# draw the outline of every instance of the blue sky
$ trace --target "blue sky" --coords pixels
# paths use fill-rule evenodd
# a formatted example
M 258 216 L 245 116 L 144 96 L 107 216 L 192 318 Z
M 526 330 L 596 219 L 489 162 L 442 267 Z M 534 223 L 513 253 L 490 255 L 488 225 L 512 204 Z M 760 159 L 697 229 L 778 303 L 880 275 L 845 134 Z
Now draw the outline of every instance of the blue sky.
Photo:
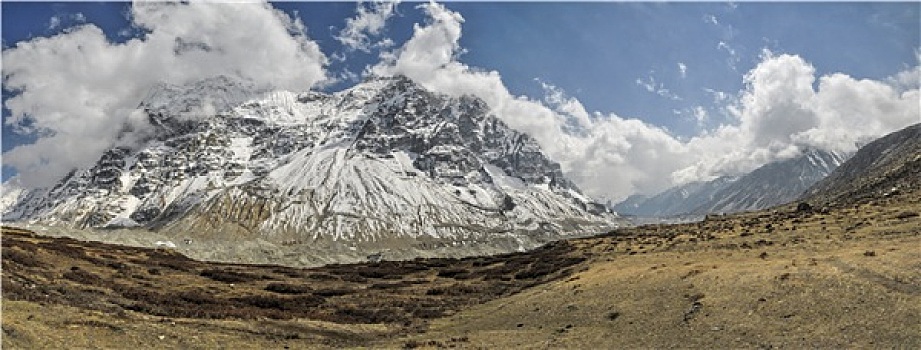
M 725 112 L 747 92 L 743 77 L 766 60 L 764 52 L 794 55 L 813 67 L 817 77 L 841 73 L 856 79 L 883 81 L 918 65 L 919 35 L 919 3 L 509 3 L 449 2 L 443 7 L 464 17 L 456 61 L 476 71 L 496 71 L 511 95 L 524 95 L 536 101 L 545 100 L 548 91 L 542 82 L 578 101 L 588 112 L 639 120 L 653 128 L 660 128 L 679 141 L 714 133 L 721 125 L 739 124 L 739 116 Z M 271 5 L 306 24 L 308 37 L 329 60 L 324 69 L 329 77 L 341 77 L 344 71 L 359 73 L 381 61 L 378 54 L 400 47 L 414 36 L 414 25 L 424 26 L 430 22 L 428 13 L 416 3 L 400 3 L 380 33 L 371 35 L 372 39 L 391 38 L 393 47 L 373 48 L 367 52 L 347 49 L 336 37 L 356 13 L 356 3 L 302 3 L 284 2 Z M 6 2 L 2 3 L 2 31 L 4 54 L 21 42 L 68 32 L 72 27 L 89 23 L 100 28 L 112 44 L 143 36 L 145 31 L 131 26 L 129 3 L 51 2 L 26 3 Z M 37 135 L 19 135 L 3 125 L 3 152 L 33 141 Z M 318 85 L 333 92 L 355 83 L 355 79 L 342 79 Z M 4 180 L 16 171 L 4 161 Z M 4 105 L 11 96 L 4 83 Z M 8 119 L 11 110 L 3 109 L 4 122 Z

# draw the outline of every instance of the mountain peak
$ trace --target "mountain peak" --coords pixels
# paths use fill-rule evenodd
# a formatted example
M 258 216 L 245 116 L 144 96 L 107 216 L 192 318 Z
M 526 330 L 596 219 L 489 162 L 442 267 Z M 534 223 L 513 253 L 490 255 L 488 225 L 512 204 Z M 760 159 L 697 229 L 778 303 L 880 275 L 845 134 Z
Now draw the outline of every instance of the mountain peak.
M 167 116 L 187 116 L 223 112 L 248 99 L 257 96 L 266 90 L 257 88 L 254 83 L 246 79 L 220 75 L 200 80 L 178 85 L 163 83 L 156 84 L 141 101 L 138 107 L 152 113 L 157 113 Z
M 675 187 L 645 200 L 633 200 L 614 206 L 618 212 L 643 216 L 672 216 L 688 214 L 701 215 L 712 213 L 724 213 L 762 209 L 790 202 L 797 198 L 812 185 L 827 176 L 847 159 L 847 155 L 813 148 L 804 148 L 797 156 L 765 164 L 749 173 L 733 177 L 722 177 L 706 182 L 696 182 Z
M 174 234 L 225 239 L 256 237 L 271 242 L 303 242 L 299 249 L 334 249 L 345 244 L 356 248 L 343 256 L 358 260 L 363 252 L 387 248 L 411 258 L 426 250 L 450 248 L 462 252 L 488 251 L 501 252 L 530 248 L 552 239 L 605 231 L 621 221 L 579 192 L 530 136 L 513 130 L 494 116 L 484 101 L 467 96 L 456 98 L 431 92 L 404 76 L 368 80 L 346 90 L 328 95 L 319 93 L 265 92 L 254 95 L 252 85 L 221 77 L 181 86 L 162 85 L 141 105 L 165 131 L 136 149 L 114 149 L 105 153 L 93 167 L 79 170 L 50 190 L 40 190 L 33 196 L 23 196 L 5 218 L 23 219 L 78 228 L 119 226 L 127 223 Z M 218 107 L 203 109 L 208 118 L 188 118 L 190 110 L 209 103 Z

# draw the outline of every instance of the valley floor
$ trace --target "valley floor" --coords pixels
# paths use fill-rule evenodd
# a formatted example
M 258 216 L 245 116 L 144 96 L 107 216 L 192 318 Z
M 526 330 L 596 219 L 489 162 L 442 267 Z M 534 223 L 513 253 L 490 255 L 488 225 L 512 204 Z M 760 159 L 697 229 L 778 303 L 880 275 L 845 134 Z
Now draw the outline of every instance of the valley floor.
M 921 248 L 921 239 L 916 236 L 857 242 L 829 242 L 829 247 L 769 247 L 747 250 L 706 250 L 686 252 L 666 252 L 615 258 L 590 264 L 590 268 L 563 281 L 533 288 L 522 293 L 474 307 L 447 318 L 435 320 L 426 333 L 395 342 L 383 342 L 388 346 L 414 344 L 445 345 L 458 338 L 466 339 L 465 347 L 498 348 L 563 348 L 574 349 L 609 348 L 921 348 Z
M 621 230 L 602 236 L 555 243 L 529 253 L 465 259 L 434 259 L 298 269 L 269 266 L 202 263 L 166 251 L 108 246 L 5 230 L 3 238 L 3 348 L 331 348 L 354 347 L 389 348 L 814 348 L 921 348 L 921 199 L 906 195 L 829 211 L 797 211 L 795 207 L 712 218 L 693 224 L 647 226 Z

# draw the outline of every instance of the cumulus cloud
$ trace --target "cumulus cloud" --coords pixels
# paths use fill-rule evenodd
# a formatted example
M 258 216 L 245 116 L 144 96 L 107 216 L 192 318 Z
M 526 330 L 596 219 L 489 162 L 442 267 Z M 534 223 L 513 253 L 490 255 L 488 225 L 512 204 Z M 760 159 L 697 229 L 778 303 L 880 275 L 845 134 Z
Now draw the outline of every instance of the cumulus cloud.
M 468 66 L 458 61 L 456 56 L 464 50 L 459 45 L 464 17 L 438 4 L 430 3 L 421 6 L 428 16 L 426 24 L 415 26 L 412 38 L 395 51 L 385 53 L 383 61 L 370 69 L 371 73 L 382 75 L 404 74 L 430 89 L 453 95 L 471 94 L 486 100 L 497 116 L 514 128 L 532 134 L 551 158 L 561 163 L 565 173 L 589 194 L 597 198 L 618 200 L 636 192 L 653 193 L 677 184 L 746 172 L 771 161 L 796 155 L 804 148 L 813 147 L 835 151 L 853 151 L 857 142 L 879 136 L 920 121 L 917 84 L 907 88 L 897 88 L 895 83 L 869 80 L 857 80 L 840 73 L 816 78 L 814 68 L 800 56 L 764 53 L 759 64 L 744 76 L 745 89 L 735 95 L 711 90 L 715 100 L 726 105 L 732 120 L 693 137 L 680 139 L 663 129 L 636 119 L 623 118 L 615 114 L 591 113 L 576 99 L 550 84 L 540 81 L 547 95 L 540 101 L 510 94 L 498 73 Z M 656 94 L 663 88 L 653 78 L 637 79 L 637 84 Z M 701 122 L 708 118 L 706 110 L 701 107 L 692 109 L 693 116 Z M 913 83 L 910 73 L 900 73 L 890 81 Z M 720 46 L 733 53 L 727 43 Z M 818 88 L 813 87 L 818 78 Z
M 326 59 L 318 45 L 307 37 L 304 24 L 265 3 L 156 3 L 134 3 L 130 13 L 132 25 L 144 31 L 145 35 L 120 43 L 109 42 L 102 30 L 91 24 L 67 29 L 62 34 L 25 41 L 3 51 L 3 88 L 14 94 L 4 104 L 12 112 L 7 126 L 39 135 L 37 142 L 17 147 L 3 154 L 3 163 L 16 168 L 25 186 L 47 186 L 71 169 L 92 164 L 106 148 L 130 141 L 123 138 L 125 130 L 138 130 L 146 127 L 146 119 L 134 110 L 141 100 L 157 83 L 183 84 L 220 75 L 236 76 L 248 80 L 262 88 L 305 90 L 325 80 Z
M 561 115 L 572 115 L 583 122 L 582 134 L 570 132 L 563 126 L 555 130 L 558 134 L 538 141 L 551 158 L 561 163 L 566 175 L 592 196 L 599 199 L 619 199 L 636 192 L 652 192 L 669 186 L 672 180 L 666 176 L 654 176 L 671 167 L 677 169 L 678 165 L 687 164 L 687 148 L 666 130 L 637 119 L 628 119 L 612 114 L 605 115 L 595 112 L 592 118 L 578 99 L 567 96 L 557 89 L 553 99 L 560 99 L 562 103 L 551 103 L 552 112 Z M 561 148 L 560 143 L 567 145 Z
M 457 56 L 462 50 L 459 45 L 462 24 L 464 20 L 460 14 L 446 9 L 442 4 L 428 3 L 419 6 L 427 15 L 427 23 L 423 25 L 416 24 L 411 38 L 395 51 L 382 53 L 382 62 L 368 69 L 368 73 L 381 76 L 404 75 L 433 90 L 455 96 L 468 94 L 477 96 L 483 99 L 513 127 L 529 133 L 538 138 L 551 137 L 557 133 L 552 130 L 559 127 L 559 116 L 540 104 L 521 96 L 512 96 L 502 82 L 499 73 L 495 71 L 486 71 L 470 67 L 457 61 Z
M 633 193 L 653 193 L 681 183 L 746 172 L 768 162 L 793 156 L 806 147 L 837 151 L 853 151 L 857 144 L 921 121 L 918 102 L 921 71 L 917 65 L 883 80 L 856 79 L 840 73 L 817 76 L 816 70 L 803 56 L 764 52 L 758 64 L 743 76 L 744 89 L 735 93 L 707 90 L 729 119 L 694 136 L 679 138 L 663 128 L 635 119 L 586 110 L 582 103 L 546 81 L 539 81 L 546 94 L 540 99 L 512 95 L 498 73 L 460 63 L 463 16 L 437 3 L 418 4 L 427 17 L 425 23 L 415 25 L 410 40 L 381 54 L 381 61 L 362 73 L 386 76 L 403 74 L 431 90 L 455 96 L 474 95 L 489 103 L 494 114 L 512 127 L 533 136 L 548 156 L 562 165 L 564 172 L 588 194 L 599 199 L 619 200 Z M 35 39 L 4 51 L 4 88 L 20 92 L 6 103 L 12 112 L 11 125 L 23 127 L 32 125 L 45 136 L 37 144 L 20 147 L 4 154 L 4 163 L 15 166 L 35 182 L 43 177 L 50 181 L 71 168 L 93 162 L 100 151 L 120 141 L 116 138 L 126 125 L 143 129 L 143 117 L 131 112 L 148 88 L 162 79 L 177 84 L 231 71 L 260 85 L 300 91 L 325 80 L 325 56 L 303 33 L 303 25 L 261 3 L 235 6 L 253 6 L 245 11 L 224 11 L 228 5 L 162 4 L 148 10 L 134 6 L 133 21 L 150 32 L 146 36 L 120 44 L 108 43 L 99 28 L 87 25 L 54 37 Z M 710 126 L 714 122 L 702 106 L 687 110 L 690 116 Z M 637 80 L 637 84 L 657 94 L 663 87 L 651 77 Z M 371 34 L 384 30 L 369 25 L 360 33 Z
M 355 17 L 346 20 L 346 25 L 335 38 L 347 48 L 351 50 L 358 50 L 366 52 L 370 52 L 372 47 L 377 47 L 386 48 L 393 45 L 393 41 L 388 38 L 384 38 L 376 43 L 371 43 L 371 37 L 380 35 L 385 26 L 388 19 L 393 15 L 398 2 L 395 1 L 389 2 L 374 2 L 369 5 L 359 3 L 356 8 L 357 13 Z
M 887 83 L 899 91 L 916 90 L 921 86 L 921 48 L 916 48 L 915 53 L 916 61 L 920 64 L 913 67 L 899 72 L 893 76 L 886 79 Z
M 798 55 L 784 54 L 778 55 L 765 51 L 759 64 L 744 76 L 745 89 L 730 110 L 736 119 L 735 123 L 722 125 L 712 132 L 692 138 L 686 145 L 693 153 L 701 155 L 697 162 L 672 173 L 676 183 L 708 178 L 716 175 L 746 172 L 767 162 L 795 155 L 799 149 L 812 148 L 841 152 L 854 152 L 860 144 L 915 123 L 921 122 L 921 109 L 917 85 L 909 88 L 900 88 L 884 81 L 865 79 L 861 80 L 839 73 L 816 77 L 815 68 Z M 906 71 L 918 70 L 915 66 Z
M 457 55 L 464 51 L 459 45 L 463 17 L 439 4 L 430 3 L 419 6 L 428 14 L 427 24 L 415 26 L 413 36 L 401 47 L 386 55 L 382 62 L 371 69 L 371 73 L 384 76 L 403 74 L 432 90 L 456 96 L 468 94 L 482 98 L 491 106 L 494 114 L 511 126 L 533 136 L 551 158 L 561 163 L 568 176 L 588 193 L 600 198 L 622 196 L 638 190 L 648 191 L 668 186 L 670 178 L 650 175 L 661 168 L 661 163 L 680 162 L 684 152 L 680 144 L 664 130 L 635 119 L 624 119 L 614 115 L 591 115 L 578 100 L 567 96 L 560 90 L 544 82 L 547 95 L 543 102 L 510 94 L 497 71 L 486 71 L 465 65 L 457 60 Z

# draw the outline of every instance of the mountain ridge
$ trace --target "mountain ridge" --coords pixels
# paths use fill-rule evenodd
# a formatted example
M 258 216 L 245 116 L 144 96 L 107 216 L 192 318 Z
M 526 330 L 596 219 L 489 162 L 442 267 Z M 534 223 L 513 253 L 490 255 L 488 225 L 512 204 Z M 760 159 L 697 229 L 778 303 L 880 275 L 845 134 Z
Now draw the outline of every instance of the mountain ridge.
M 872 198 L 887 198 L 902 192 L 918 191 L 921 187 L 921 122 L 896 131 L 870 142 L 859 149 L 854 156 L 828 176 L 804 193 L 800 200 L 823 205 L 838 205 L 864 202 Z
M 614 210 L 623 214 L 653 217 L 670 217 L 686 215 L 699 216 L 714 213 L 729 213 L 762 209 L 790 202 L 796 199 L 812 185 L 826 176 L 846 160 L 850 155 L 814 149 L 805 149 L 798 156 L 769 163 L 741 176 L 729 177 L 722 177 L 706 182 L 695 182 L 674 187 L 646 199 L 633 198 L 615 205 Z
M 154 136 L 139 149 L 116 147 L 105 152 L 93 167 L 72 172 L 53 188 L 26 193 L 4 213 L 4 220 L 27 220 L 35 223 L 79 228 L 134 227 L 183 232 L 196 237 L 256 237 L 270 241 L 324 244 L 344 243 L 361 252 L 419 243 L 422 248 L 471 244 L 497 244 L 501 251 L 523 250 L 557 238 L 601 232 L 622 223 L 618 217 L 584 195 L 541 150 L 533 138 L 512 129 L 495 117 L 483 101 L 469 96 L 455 98 L 432 93 L 406 77 L 372 78 L 350 89 L 331 94 L 276 91 L 263 93 L 257 98 L 243 99 L 236 84 L 217 92 L 218 98 L 186 93 L 226 82 L 223 78 L 183 88 L 167 87 L 152 100 L 141 102 L 155 129 Z M 195 109 L 203 101 L 225 101 L 205 108 Z M 175 95 L 183 97 L 174 105 L 165 102 Z

